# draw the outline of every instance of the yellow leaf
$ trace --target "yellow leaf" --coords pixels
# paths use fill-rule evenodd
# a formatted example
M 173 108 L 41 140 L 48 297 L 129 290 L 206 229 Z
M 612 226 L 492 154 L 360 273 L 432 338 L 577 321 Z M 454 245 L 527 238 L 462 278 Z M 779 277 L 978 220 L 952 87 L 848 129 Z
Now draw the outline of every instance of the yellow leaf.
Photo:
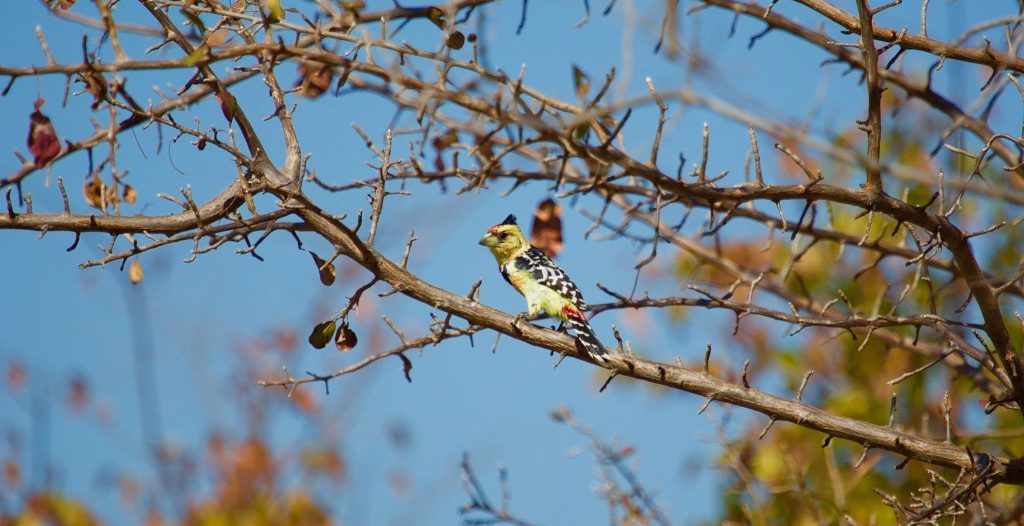
M 141 282 L 143 278 L 143 269 L 140 262 L 136 258 L 129 267 L 129 279 L 132 284 L 137 284 Z
M 285 12 L 281 4 L 281 0 L 265 0 L 265 6 L 268 11 L 267 20 L 271 23 L 275 23 L 279 22 L 285 18 Z
M 125 184 L 123 188 L 123 198 L 125 202 L 129 204 L 133 204 L 136 200 L 137 196 L 137 192 L 131 185 Z

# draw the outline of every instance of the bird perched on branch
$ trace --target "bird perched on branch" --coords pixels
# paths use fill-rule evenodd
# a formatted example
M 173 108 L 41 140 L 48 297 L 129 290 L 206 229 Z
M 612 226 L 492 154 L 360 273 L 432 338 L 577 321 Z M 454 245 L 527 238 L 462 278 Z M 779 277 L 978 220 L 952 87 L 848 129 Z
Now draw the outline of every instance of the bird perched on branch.
M 608 353 L 598 339 L 583 312 L 587 306 L 578 288 L 558 265 L 540 250 L 528 242 L 517 223 L 515 216 L 510 214 L 502 223 L 492 226 L 478 243 L 489 248 L 497 261 L 502 276 L 527 300 L 528 313 L 518 315 L 513 325 L 517 326 L 526 316 L 534 316 L 541 312 L 562 322 L 562 326 L 574 330 L 577 348 L 597 362 L 608 363 Z

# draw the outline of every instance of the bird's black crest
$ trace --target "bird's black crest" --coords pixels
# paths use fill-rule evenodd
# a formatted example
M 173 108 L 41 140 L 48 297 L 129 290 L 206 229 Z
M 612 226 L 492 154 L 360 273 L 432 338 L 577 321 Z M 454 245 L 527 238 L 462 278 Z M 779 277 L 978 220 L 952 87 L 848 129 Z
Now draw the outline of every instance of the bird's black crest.
M 517 219 L 515 215 L 513 214 L 509 214 L 501 224 L 504 225 L 517 225 Z

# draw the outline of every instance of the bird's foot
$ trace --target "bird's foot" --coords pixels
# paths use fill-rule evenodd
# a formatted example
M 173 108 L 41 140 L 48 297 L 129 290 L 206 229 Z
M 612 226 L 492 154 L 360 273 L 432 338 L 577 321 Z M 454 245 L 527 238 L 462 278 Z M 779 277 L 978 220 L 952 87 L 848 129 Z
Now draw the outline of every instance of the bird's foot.
M 512 328 L 514 332 L 518 334 L 522 334 L 522 329 L 521 324 L 528 319 L 528 313 L 518 313 L 515 317 L 511 323 Z

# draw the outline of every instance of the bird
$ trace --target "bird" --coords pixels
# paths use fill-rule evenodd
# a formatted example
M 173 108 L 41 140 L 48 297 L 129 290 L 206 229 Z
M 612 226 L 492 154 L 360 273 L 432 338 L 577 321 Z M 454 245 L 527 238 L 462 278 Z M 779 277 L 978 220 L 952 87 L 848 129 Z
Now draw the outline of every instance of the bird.
M 609 359 L 608 352 L 599 340 L 583 312 L 588 307 L 579 289 L 562 268 L 543 252 L 529 243 L 518 225 L 514 214 L 510 214 L 504 221 L 489 228 L 485 235 L 480 239 L 479 244 L 488 248 L 496 260 L 502 276 L 516 291 L 523 295 L 527 303 L 527 312 L 519 314 L 513 324 L 515 328 L 527 316 L 531 317 L 543 313 L 562 322 L 561 328 L 574 330 L 577 348 L 598 363 L 607 364 Z

